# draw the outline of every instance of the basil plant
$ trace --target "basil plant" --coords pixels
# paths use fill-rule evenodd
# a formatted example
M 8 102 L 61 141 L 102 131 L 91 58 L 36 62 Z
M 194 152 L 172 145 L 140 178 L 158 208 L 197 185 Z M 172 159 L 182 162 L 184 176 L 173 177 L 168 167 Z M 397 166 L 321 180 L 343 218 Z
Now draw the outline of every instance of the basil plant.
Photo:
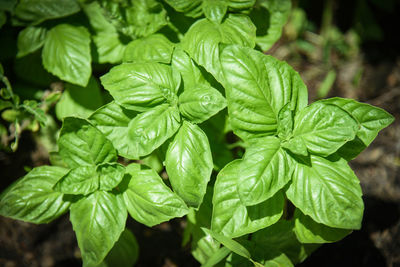
M 16 5 L 10 14 L 25 27 L 18 36 L 18 57 L 39 51 L 45 70 L 64 82 L 67 88 L 56 108 L 56 116 L 63 120 L 57 143 L 59 160 L 54 165 L 35 168 L 4 191 L 0 199 L 0 215 L 33 223 L 47 223 L 68 212 L 81 251 L 83 266 L 132 266 L 138 258 L 138 246 L 134 236 L 126 227 L 127 216 L 149 227 L 186 215 L 187 224 L 183 244 L 190 242 L 193 257 L 205 266 L 292 266 L 301 262 L 322 243 L 336 242 L 361 226 L 364 207 L 360 182 L 348 164 L 374 140 L 380 130 L 392 123 L 393 117 L 382 109 L 350 99 L 336 97 L 309 103 L 307 89 L 299 74 L 285 62 L 264 54 L 279 38 L 290 11 L 290 0 L 182 0 L 60 1 L 22 0 Z M 101 84 L 111 97 L 110 102 L 100 98 L 101 90 L 92 72 L 92 63 L 100 64 L 107 63 L 105 74 L 100 77 Z M 82 103 L 96 101 L 95 107 L 76 103 L 77 90 Z M 71 18 L 81 18 L 72 24 Z

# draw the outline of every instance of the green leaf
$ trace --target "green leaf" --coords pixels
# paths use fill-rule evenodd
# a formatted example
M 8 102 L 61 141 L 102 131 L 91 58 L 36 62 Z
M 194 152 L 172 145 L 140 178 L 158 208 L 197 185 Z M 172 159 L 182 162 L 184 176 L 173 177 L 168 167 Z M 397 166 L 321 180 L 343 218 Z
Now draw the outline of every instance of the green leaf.
M 120 40 L 120 36 L 115 28 L 104 16 L 103 11 L 98 2 L 91 2 L 93 3 L 83 5 L 83 9 L 88 18 L 91 25 L 95 29 L 95 34 L 93 37 L 93 41 L 97 49 L 97 59 L 99 63 L 117 63 L 121 62 L 126 47 L 124 43 Z
M 195 17 L 195 18 L 201 16 L 204 12 L 207 16 L 209 10 L 221 6 L 229 7 L 229 11 L 239 11 L 252 8 L 251 7 L 255 4 L 256 0 L 220 0 L 216 1 L 212 0 L 195 0 L 191 1 L 173 0 L 164 0 L 177 11 L 185 13 L 186 16 Z M 224 13 L 221 15 L 223 18 Z
M 357 122 L 346 112 L 337 106 L 326 104 L 319 102 L 315 102 L 296 115 L 294 124 L 293 137 L 283 146 L 291 151 L 291 146 L 295 147 L 302 146 L 301 144 L 303 141 L 309 152 L 323 156 L 327 156 L 335 152 L 347 142 L 354 139 L 358 128 Z
M 47 32 L 47 29 L 43 27 L 37 26 L 30 26 L 19 32 L 17 44 L 18 52 L 17 57 L 22 57 L 39 49 L 44 45 L 45 40 Z
M 23 221 L 40 224 L 41 223 L 47 223 L 57 218 L 68 210 L 70 203 L 64 199 L 64 195 L 51 189 L 54 185 L 68 170 L 64 168 L 51 166 L 44 166 L 35 168 L 26 175 L 11 186 L 2 194 L 0 204 L 0 215 Z
M 203 267 L 213 267 L 217 265 L 219 263 L 231 253 L 231 249 L 230 251 L 227 247 L 222 247 L 214 253 L 205 263 L 200 266 Z
M 263 266 L 268 267 L 292 267 L 294 266 L 290 259 L 284 254 L 283 253 L 279 255 L 272 259 L 267 260 L 264 264 Z
M 72 117 L 68 117 L 64 119 L 59 138 L 58 140 L 59 152 L 64 161 L 71 168 L 90 165 L 94 166 L 101 163 L 116 161 L 117 157 L 116 152 L 111 143 L 103 134 L 86 120 Z
M 232 148 L 226 141 L 226 134 L 230 131 L 229 127 L 230 127 L 226 110 L 223 110 L 200 125 L 203 130 L 206 134 L 208 138 L 210 145 L 214 163 L 214 169 L 219 172 L 225 165 L 234 160 Z
M 281 216 L 283 211 L 284 199 L 282 193 L 278 192 L 275 196 L 266 201 L 254 206 L 246 207 L 240 200 L 237 190 L 237 185 L 240 178 L 240 168 L 239 168 L 241 160 L 235 160 L 230 163 L 221 170 L 218 174 L 214 189 L 213 202 L 214 209 L 213 210 L 211 229 L 215 232 L 219 232 L 228 237 L 236 237 L 253 232 L 273 224 L 278 221 Z
M 54 82 L 60 80 L 54 76 L 44 69 L 42 62 L 42 51 L 38 50 L 37 51 L 27 55 L 21 58 L 16 58 L 14 62 L 14 67 L 15 73 L 19 81 L 23 81 L 38 87 L 39 88 L 48 88 L 50 84 Z
M 166 155 L 165 166 L 173 189 L 188 205 L 197 208 L 200 206 L 206 191 L 213 167 L 213 162 L 209 143 L 207 137 L 200 127 L 184 120 L 183 124 L 169 146 Z
M 17 3 L 17 0 L 4 0 L 0 2 L 0 10 L 12 12 L 14 8 Z
M 91 266 L 100 264 L 119 238 L 125 227 L 127 216 L 126 208 L 121 198 L 111 193 L 102 191 L 97 191 L 71 205 L 70 210 L 70 219 L 77 238 L 78 244 L 82 254 L 83 266 Z
M 65 86 L 65 90 L 56 105 L 55 110 L 57 118 L 61 121 L 64 117 L 73 116 L 78 116 L 84 118 L 86 118 L 104 103 L 99 85 L 95 78 L 91 77 L 86 87 L 82 87 L 80 86 L 67 83 Z
M 214 232 L 206 228 L 202 228 L 205 233 L 210 235 L 216 240 L 235 253 L 245 258 L 250 259 L 251 259 L 251 256 L 249 251 L 239 243 L 223 235 L 216 232 Z
M 346 236 L 351 233 L 351 230 L 346 229 L 334 228 L 318 223 L 313 220 L 308 216 L 304 215 L 299 209 L 296 209 L 294 216 L 295 226 L 294 230 L 298 240 L 302 243 L 327 243 L 336 242 L 342 239 Z
M 172 192 L 170 188 L 166 186 L 159 175 L 154 170 L 150 169 L 141 170 L 140 165 L 132 163 L 126 167 L 126 172 L 130 175 L 127 187 L 123 193 L 123 197 L 130 215 L 137 221 L 150 227 L 169 220 L 176 217 L 181 217 L 188 213 L 188 209 L 182 199 Z
M 102 267 L 127 266 L 133 266 L 136 262 L 139 256 L 139 246 L 137 242 L 135 237 L 131 231 L 126 228 L 122 233 L 117 241 L 114 246 L 104 260 L 101 266 Z
M 127 144 L 129 149 L 127 157 L 135 159 L 139 157 L 148 155 L 161 145 L 168 139 L 179 129 L 181 122 L 179 111 L 177 107 L 172 107 L 167 104 L 163 104 L 159 106 L 138 115 L 128 124 L 128 137 L 129 143 Z
M 213 116 L 226 107 L 226 101 L 219 91 L 215 89 L 210 86 L 203 86 L 201 85 L 189 90 L 185 90 L 179 97 L 179 108 L 180 112 L 183 116 L 189 120 L 194 123 L 200 123 L 207 120 Z
M 184 235 L 187 239 L 183 241 L 183 245 L 185 245 L 185 241 L 191 240 L 191 252 L 194 258 L 198 261 L 203 264 L 209 260 L 219 249 L 220 243 L 214 240 L 209 234 L 205 234 L 202 230 L 201 227 L 211 228 L 212 204 L 212 195 L 213 187 L 208 185 L 207 190 L 202 203 L 197 211 L 190 209 L 187 218 L 188 225 L 185 229 Z
M 169 5 L 173 7 L 176 11 L 185 13 L 186 16 L 193 17 L 197 17 L 201 16 L 202 12 L 202 4 L 203 0 L 184 1 L 180 0 L 165 0 Z
M 87 195 L 99 189 L 99 178 L 97 174 L 94 166 L 80 166 L 82 167 L 77 167 L 71 170 L 65 175 L 55 184 L 54 189 L 56 191 L 67 194 L 83 195 Z
M 238 170 L 240 177 L 237 182 L 237 188 L 240 199 L 244 205 L 249 206 L 258 204 L 272 197 L 290 181 L 291 177 L 291 168 L 285 151 L 281 148 L 279 139 L 275 137 L 264 137 L 251 142 L 247 148 Z
M 259 0 L 255 6 L 250 14 L 250 18 L 256 26 L 257 30 L 257 34 L 256 43 L 260 47 L 262 51 L 266 51 L 273 46 L 273 45 L 281 36 L 283 27 L 287 21 L 290 13 L 291 7 L 291 0 Z
M 220 24 L 225 15 L 227 11 L 228 7 L 226 2 L 225 1 L 221 1 L 205 0 L 203 3 L 203 11 L 205 15 L 205 17 L 212 21 Z
M 267 260 L 266 263 L 271 264 L 269 260 L 273 261 L 283 253 L 288 257 L 293 264 L 296 264 L 301 262 L 316 249 L 320 245 L 310 244 L 301 244 L 297 239 L 293 230 L 294 226 L 294 221 L 281 220 L 275 224 L 252 234 L 252 238 L 251 241 L 255 249 L 254 255 L 257 260 L 261 256 L 265 260 Z M 264 265 L 268 267 L 272 265 Z
M 111 63 L 113 64 L 122 62 L 123 57 L 126 47 L 126 46 L 120 39 L 120 37 L 117 32 L 110 33 L 103 31 L 105 32 L 100 32 L 93 36 L 93 41 L 97 49 L 97 54 L 98 58 L 97 59 L 99 63 Z
M 238 11 L 252 8 L 256 2 L 256 0 L 224 0 L 227 2 L 230 11 Z
M 278 118 L 277 133 L 280 138 L 284 140 L 290 136 L 293 130 L 294 124 L 293 112 L 291 111 L 290 107 L 290 103 L 289 103 L 282 107 L 278 114 Z
M 123 108 L 114 102 L 111 102 L 94 112 L 89 118 L 93 125 L 97 128 L 111 141 L 113 145 L 117 150 L 119 155 L 124 157 L 129 158 L 131 153 L 132 148 L 131 143 L 128 136 L 128 126 L 130 122 L 137 114 L 137 112 Z
M 222 72 L 219 59 L 220 51 L 219 44 L 236 44 L 247 47 L 253 48 L 255 44 L 255 27 L 247 16 L 243 15 L 235 15 L 231 14 L 220 24 L 216 24 L 206 19 L 202 19 L 193 24 L 186 34 L 182 42 L 182 47 L 195 61 L 197 63 L 202 66 L 216 78 L 219 82 L 223 82 Z
M 245 140 L 251 138 L 276 134 L 279 113 L 282 108 L 288 104 L 293 112 L 297 112 L 306 106 L 308 100 L 307 93 L 307 89 L 298 73 L 291 68 L 288 64 L 249 48 L 237 46 L 229 46 L 223 50 L 221 57 L 221 62 L 226 80 L 226 93 L 231 124 L 234 132 L 240 137 Z
M 68 16 L 72 14 L 77 13 L 80 9 L 78 2 L 74 0 L 56 0 L 58 1 L 50 0 L 21 0 L 18 4 L 15 9 L 15 15 L 19 18 L 28 21 L 32 21 L 37 24 L 43 21 L 50 19 L 54 19 Z
M 12 123 L 13 122 L 19 117 L 21 113 L 18 110 L 14 109 L 6 109 L 8 110 L 4 110 L 1 115 L 2 119 L 3 119 L 8 122 Z
M 90 35 L 87 29 L 81 26 L 74 26 L 67 24 L 59 24 L 51 29 L 47 34 L 42 53 L 43 65 L 46 70 L 65 81 L 85 87 L 87 84 L 91 75 L 91 65 L 90 42 Z
M 156 32 L 168 23 L 166 12 L 161 3 L 155 0 L 146 0 L 124 1 L 115 1 L 101 0 L 100 4 L 106 17 L 113 25 L 119 31 L 133 39 L 150 35 Z
M 33 115 L 36 120 L 38 120 L 43 127 L 46 125 L 47 119 L 44 111 L 39 107 L 38 108 L 38 103 L 34 100 L 25 100 L 22 105 L 19 106 L 24 109 L 28 112 Z
M 198 67 L 190 57 L 180 47 L 176 47 L 174 50 L 171 64 L 173 69 L 179 71 L 182 77 L 184 85 L 185 90 L 196 88 L 201 85 L 209 86 L 209 84 Z
M 0 111 L 4 109 L 11 108 L 13 107 L 13 103 L 9 101 L 6 101 L 2 99 L 0 99 Z
M 329 99 L 318 101 L 323 103 L 335 105 L 341 108 L 347 112 L 357 121 L 359 128 L 356 135 L 358 140 L 356 140 L 346 143 L 338 152 L 348 152 L 339 154 L 346 155 L 346 159 L 352 159 L 360 153 L 365 147 L 369 146 L 376 137 L 379 131 L 391 124 L 394 120 L 394 117 L 382 109 L 365 103 L 361 103 L 354 100 L 335 97 Z
M 177 101 L 176 94 L 179 88 L 180 82 L 180 77 L 178 73 L 172 71 L 171 67 L 160 63 L 126 63 L 112 68 L 107 74 L 101 77 L 101 81 L 105 89 L 109 91 L 117 103 L 126 108 L 139 111 L 145 111 L 162 103 L 167 102 L 173 103 Z
M 205 233 L 210 235 L 215 239 L 233 252 L 245 258 L 250 259 L 251 259 L 251 255 L 249 251 L 246 248 L 236 241 L 229 238 L 223 235 L 205 228 L 201 228 Z
M 116 163 L 104 163 L 97 166 L 96 171 L 99 176 L 100 188 L 100 190 L 109 191 L 110 191 L 118 185 L 122 180 L 124 176 L 125 172 L 125 168 L 123 165 Z
M 85 14 L 88 18 L 90 24 L 96 32 L 96 33 L 103 32 L 113 33 L 117 33 L 116 29 L 115 28 L 108 20 L 104 14 L 103 9 L 100 5 L 98 1 L 94 1 L 92 2 L 84 3 L 82 4 L 82 8 Z
M 362 194 L 358 179 L 344 159 L 333 157 L 327 159 L 317 156 L 311 155 L 309 164 L 292 161 L 295 167 L 291 183 L 286 193 L 289 200 L 306 215 L 310 216 L 313 220 L 331 227 L 347 229 L 360 229 L 364 207 L 362 199 Z
M 174 44 L 167 39 L 164 35 L 160 34 L 154 34 L 147 37 L 141 38 L 133 41 L 128 44 L 124 53 L 124 61 L 126 62 L 133 61 L 131 62 L 140 61 L 144 61 L 164 63 L 170 63 L 172 55 L 174 48 Z

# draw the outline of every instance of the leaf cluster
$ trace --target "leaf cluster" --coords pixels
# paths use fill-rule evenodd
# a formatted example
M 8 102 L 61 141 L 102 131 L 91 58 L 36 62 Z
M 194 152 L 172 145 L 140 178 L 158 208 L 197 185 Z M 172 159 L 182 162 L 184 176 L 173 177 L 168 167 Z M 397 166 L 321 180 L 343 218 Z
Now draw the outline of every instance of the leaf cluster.
M 9 9 L 13 16 L 13 23 L 26 26 L 18 36 L 18 57 L 24 58 L 39 52 L 41 61 L 47 71 L 65 82 L 65 91 L 56 106 L 56 115 L 63 123 L 57 142 L 57 166 L 43 166 L 34 169 L 11 186 L 0 197 L 0 215 L 35 223 L 48 223 L 68 211 L 80 247 L 84 266 L 130 266 L 136 261 L 138 252 L 135 238 L 125 227 L 128 214 L 135 220 L 150 227 L 187 214 L 188 226 L 185 231 L 184 243 L 191 242 L 193 256 L 205 266 L 270 266 L 274 265 L 291 266 L 302 261 L 321 243 L 338 241 L 353 230 L 360 228 L 364 209 L 359 181 L 347 163 L 370 144 L 380 131 L 393 121 L 393 117 L 382 109 L 350 99 L 334 98 L 308 103 L 307 89 L 299 74 L 287 64 L 257 50 L 268 50 L 279 37 L 290 10 L 290 1 L 259 0 L 182 1 L 178 0 L 66 1 L 24 0 Z M 109 95 L 110 101 L 106 100 L 94 75 L 94 64 L 110 63 L 115 65 L 100 77 L 101 84 Z M 25 102 L 22 107 L 32 113 L 38 112 L 34 103 Z M 234 133 L 233 142 L 226 142 L 227 133 Z M 167 174 L 167 181 L 158 174 L 163 171 Z

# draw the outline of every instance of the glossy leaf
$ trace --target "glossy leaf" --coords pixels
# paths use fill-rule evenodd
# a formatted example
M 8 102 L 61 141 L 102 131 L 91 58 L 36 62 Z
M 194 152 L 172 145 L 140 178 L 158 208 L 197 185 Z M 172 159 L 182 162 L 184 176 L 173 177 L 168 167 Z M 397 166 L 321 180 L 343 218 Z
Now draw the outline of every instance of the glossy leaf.
M 137 242 L 135 237 L 131 231 L 126 228 L 121 234 L 118 240 L 113 247 L 102 263 L 98 267 L 105 267 L 124 266 L 128 267 L 129 266 L 133 266 L 137 260 L 139 256 L 139 246 Z
M 116 31 L 111 33 L 107 32 L 100 32 L 93 36 L 93 41 L 97 49 L 97 54 L 98 58 L 97 59 L 99 63 L 111 63 L 113 64 L 122 62 L 123 56 L 126 49 L 126 45 L 120 40 L 120 37 Z
M 365 147 L 369 146 L 376 137 L 379 131 L 391 124 L 394 120 L 394 117 L 382 109 L 365 103 L 358 102 L 354 100 L 335 97 L 335 98 L 326 99 L 318 102 L 320 102 L 337 106 L 341 108 L 350 114 L 357 122 L 359 127 L 356 135 L 359 142 L 356 141 L 347 143 L 343 148 L 342 152 L 345 150 L 350 153 L 340 153 L 347 155 L 346 159 L 351 159 L 358 155 Z M 354 153 L 355 150 L 358 153 Z
M 294 216 L 295 226 L 294 230 L 298 240 L 302 243 L 325 243 L 336 242 L 342 239 L 346 236 L 351 233 L 351 230 L 345 229 L 334 228 L 318 223 L 313 220 L 308 216 L 304 215 L 300 210 L 296 209 Z
M 67 194 L 72 194 L 79 195 L 77 194 L 87 195 L 99 189 L 99 178 L 94 167 L 95 166 L 80 166 L 82 167 L 77 167 L 71 170 L 58 181 L 54 187 L 54 190 Z
M 166 15 L 166 12 L 161 3 L 155 0 L 146 0 L 124 1 L 116 1 L 100 0 L 100 4 L 106 17 L 115 28 L 122 33 L 134 39 L 151 35 L 160 29 L 168 23 Z
M 280 138 L 284 140 L 288 138 L 292 133 L 294 125 L 294 118 L 292 110 L 290 108 L 290 102 L 283 107 L 281 109 L 278 114 L 278 118 L 277 133 Z
M 21 0 L 18 4 L 15 9 L 15 15 L 19 18 L 23 20 L 30 21 L 37 23 L 41 22 L 45 20 L 58 18 L 65 17 L 78 12 L 80 9 L 78 2 L 74 0 L 60 0 L 56 1 L 52 0 Z
M 48 71 L 65 81 L 85 87 L 87 84 L 91 75 L 91 65 L 90 42 L 90 35 L 87 29 L 81 26 L 74 26 L 67 24 L 59 24 L 51 29 L 47 34 L 42 53 L 43 66 Z
M 178 73 L 172 71 L 171 67 L 160 63 L 126 63 L 113 68 L 105 75 L 101 77 L 101 81 L 106 90 L 108 90 L 117 103 L 128 109 L 140 111 L 145 111 L 162 103 L 167 102 L 173 103 L 177 101 L 176 93 L 177 93 L 180 83 L 180 77 Z
M 82 254 L 83 266 L 91 266 L 100 264 L 102 262 L 119 238 L 125 227 L 127 216 L 126 208 L 121 198 L 111 193 L 102 191 L 97 191 L 71 205 L 70 212 L 70 219 L 77 238 L 78 244 Z
M 116 29 L 115 28 L 109 21 L 104 14 L 104 10 L 103 9 L 100 5 L 98 1 L 95 1 L 91 2 L 83 3 L 82 8 L 85 14 L 88 18 L 90 24 L 97 33 L 101 32 L 116 33 Z
M 83 9 L 88 18 L 91 25 L 94 29 L 96 33 L 93 37 L 94 43 L 97 49 L 97 59 L 99 63 L 117 63 L 122 61 L 123 54 L 125 50 L 125 44 L 120 40 L 120 36 L 115 28 L 106 18 L 103 13 L 103 11 L 98 2 L 94 2 L 87 4 L 83 5 Z
M 284 254 L 283 253 L 279 255 L 272 259 L 267 260 L 264 264 L 265 267 L 284 267 L 282 266 L 288 267 L 292 267 L 294 266 L 290 259 Z
M 197 86 L 199 87 L 189 90 L 185 90 L 179 97 L 179 108 L 180 112 L 183 116 L 189 120 L 194 123 L 200 123 L 207 120 L 213 116 L 221 110 L 226 107 L 226 101 L 219 91 L 209 86 Z
M 190 90 L 202 85 L 209 86 L 209 84 L 203 75 L 201 71 L 190 57 L 180 47 L 176 47 L 174 50 L 171 64 L 173 69 L 180 72 L 181 76 L 183 80 L 185 90 Z
M 333 105 L 326 104 L 315 102 L 296 115 L 295 120 L 293 134 L 293 138 L 289 140 L 285 146 L 289 150 L 293 147 L 302 146 L 297 143 L 304 143 L 307 148 L 311 153 L 323 156 L 327 156 L 335 152 L 347 142 L 354 139 L 358 128 L 357 122 L 345 111 Z
M 228 237 L 236 237 L 253 232 L 266 227 L 275 223 L 282 215 L 284 200 L 282 193 L 278 192 L 275 196 L 257 205 L 246 207 L 241 201 L 237 192 L 237 184 L 240 179 L 240 160 L 235 160 L 223 168 L 219 173 L 214 187 L 213 204 L 213 211 L 211 229 L 215 232 L 219 232 Z
M 30 26 L 22 30 L 18 35 L 18 39 L 17 44 L 18 52 L 17 57 L 22 57 L 30 53 L 34 52 L 42 47 L 44 44 L 47 32 L 47 29 L 43 27 L 37 26 Z
M 195 61 L 197 63 L 202 66 L 216 78 L 219 82 L 223 82 L 222 72 L 219 59 L 220 51 L 219 44 L 236 44 L 247 47 L 253 48 L 255 44 L 255 27 L 247 16 L 230 14 L 221 24 L 214 23 L 206 19 L 202 19 L 193 24 L 186 34 L 182 42 L 182 47 Z
M 269 135 L 273 135 L 277 130 L 277 120 L 279 112 L 285 105 L 289 103 L 290 111 L 297 112 L 302 109 L 307 105 L 307 89 L 298 73 L 291 68 L 288 64 L 249 48 L 237 46 L 229 46 L 222 51 L 221 58 L 221 62 L 223 69 L 226 82 L 225 86 L 231 125 L 235 133 L 244 140 L 251 138 Z
M 141 170 L 139 165 L 134 163 L 127 166 L 126 171 L 130 175 L 127 187 L 123 193 L 123 198 L 126 204 L 129 214 L 137 221 L 150 227 L 169 220 L 176 217 L 181 217 L 188 213 L 188 209 L 183 200 L 174 193 L 164 183 L 159 175 L 153 169 Z
M 144 61 L 164 63 L 170 63 L 172 55 L 174 48 L 174 44 L 167 39 L 164 35 L 158 34 L 154 34 L 147 37 L 137 39 L 129 43 L 126 48 L 124 54 L 124 61 L 127 62 Z
M 203 0 L 184 1 L 180 0 L 165 0 L 169 5 L 173 7 L 176 11 L 180 12 L 184 12 L 186 16 L 194 17 L 198 17 L 201 16 L 202 12 L 202 4 Z
M 236 241 L 216 232 L 214 232 L 206 228 L 202 228 L 205 233 L 210 235 L 215 239 L 233 252 L 245 258 L 250 259 L 251 259 L 251 255 L 249 251 L 246 248 Z
M 212 21 L 220 24 L 225 15 L 228 9 L 227 3 L 225 1 L 221 1 L 205 0 L 203 3 L 203 10 L 205 17 Z
M 116 152 L 111 143 L 103 134 L 86 120 L 72 117 L 68 117 L 64 119 L 59 138 L 58 140 L 59 152 L 62 158 L 67 164 L 71 168 L 90 165 L 94 166 L 101 163 L 116 161 L 117 157 Z
M 218 264 L 225 258 L 231 254 L 231 250 L 230 250 L 226 247 L 221 247 L 203 264 L 202 263 L 201 267 L 210 267 L 219 266 Z
M 257 33 L 256 44 L 260 47 L 262 51 L 266 51 L 273 46 L 273 45 L 281 36 L 283 27 L 287 21 L 290 13 L 291 7 L 291 0 L 259 0 L 253 9 L 249 16 L 257 28 Z
M 229 7 L 230 10 L 234 11 L 238 11 L 242 10 L 249 9 L 255 4 L 256 0 L 220 0 L 216 1 L 210 0 L 196 0 L 192 1 L 172 0 L 166 0 L 166 2 L 176 10 L 180 12 L 184 12 L 186 16 L 195 17 L 199 17 L 204 13 L 208 14 L 208 9 L 214 9 L 218 6 L 224 5 L 223 6 Z
M 0 204 L 0 215 L 23 221 L 34 223 L 47 223 L 57 218 L 68 210 L 70 203 L 64 199 L 64 194 L 57 192 L 52 189 L 55 183 L 63 176 L 67 173 L 68 169 L 51 166 L 43 166 L 35 168 L 22 178 L 13 184 L 1 195 Z
M 99 177 L 99 189 L 102 190 L 106 191 L 110 191 L 118 185 L 122 180 L 124 176 L 125 172 L 125 168 L 123 165 L 116 163 L 103 163 L 105 164 L 98 165 L 96 169 L 96 171 Z
M 128 135 L 128 126 L 131 120 L 137 115 L 136 111 L 129 110 L 122 107 L 114 102 L 111 102 L 94 112 L 89 118 L 89 119 L 93 124 L 97 128 L 111 141 L 113 145 L 117 150 L 119 155 L 124 157 L 129 158 L 131 153 L 132 148 Z
M 213 162 L 209 143 L 207 137 L 200 127 L 189 122 L 185 121 L 170 144 L 167 150 L 165 164 L 171 185 L 175 192 L 190 206 L 198 208 L 202 201 L 206 191 L 213 167 Z
M 128 124 L 128 137 L 129 143 L 127 144 L 129 149 L 128 158 L 136 158 L 150 154 L 152 152 L 161 145 L 175 133 L 180 128 L 180 115 L 177 107 L 172 107 L 167 104 L 163 104 L 159 106 L 138 115 Z
M 275 137 L 266 137 L 250 143 L 240 164 L 238 171 L 240 176 L 237 182 L 237 187 L 239 196 L 243 204 L 247 206 L 258 204 L 272 197 L 290 181 L 291 177 L 291 169 L 287 154 L 280 146 L 280 140 Z
M 289 200 L 306 215 L 310 216 L 313 220 L 331 227 L 347 229 L 360 229 L 364 207 L 362 199 L 362 194 L 358 179 L 353 172 L 344 159 L 336 157 L 332 157 L 328 159 L 312 155 L 310 157 L 310 163 L 302 163 L 293 161 L 294 167 L 292 182 L 286 193 Z
M 69 84 L 70 83 L 65 84 L 65 89 L 59 101 L 57 102 L 55 111 L 58 119 L 61 120 L 65 117 L 72 116 L 78 116 L 84 118 L 86 118 L 104 103 L 100 88 L 95 78 L 91 77 L 86 87 L 82 87 L 77 85 Z

